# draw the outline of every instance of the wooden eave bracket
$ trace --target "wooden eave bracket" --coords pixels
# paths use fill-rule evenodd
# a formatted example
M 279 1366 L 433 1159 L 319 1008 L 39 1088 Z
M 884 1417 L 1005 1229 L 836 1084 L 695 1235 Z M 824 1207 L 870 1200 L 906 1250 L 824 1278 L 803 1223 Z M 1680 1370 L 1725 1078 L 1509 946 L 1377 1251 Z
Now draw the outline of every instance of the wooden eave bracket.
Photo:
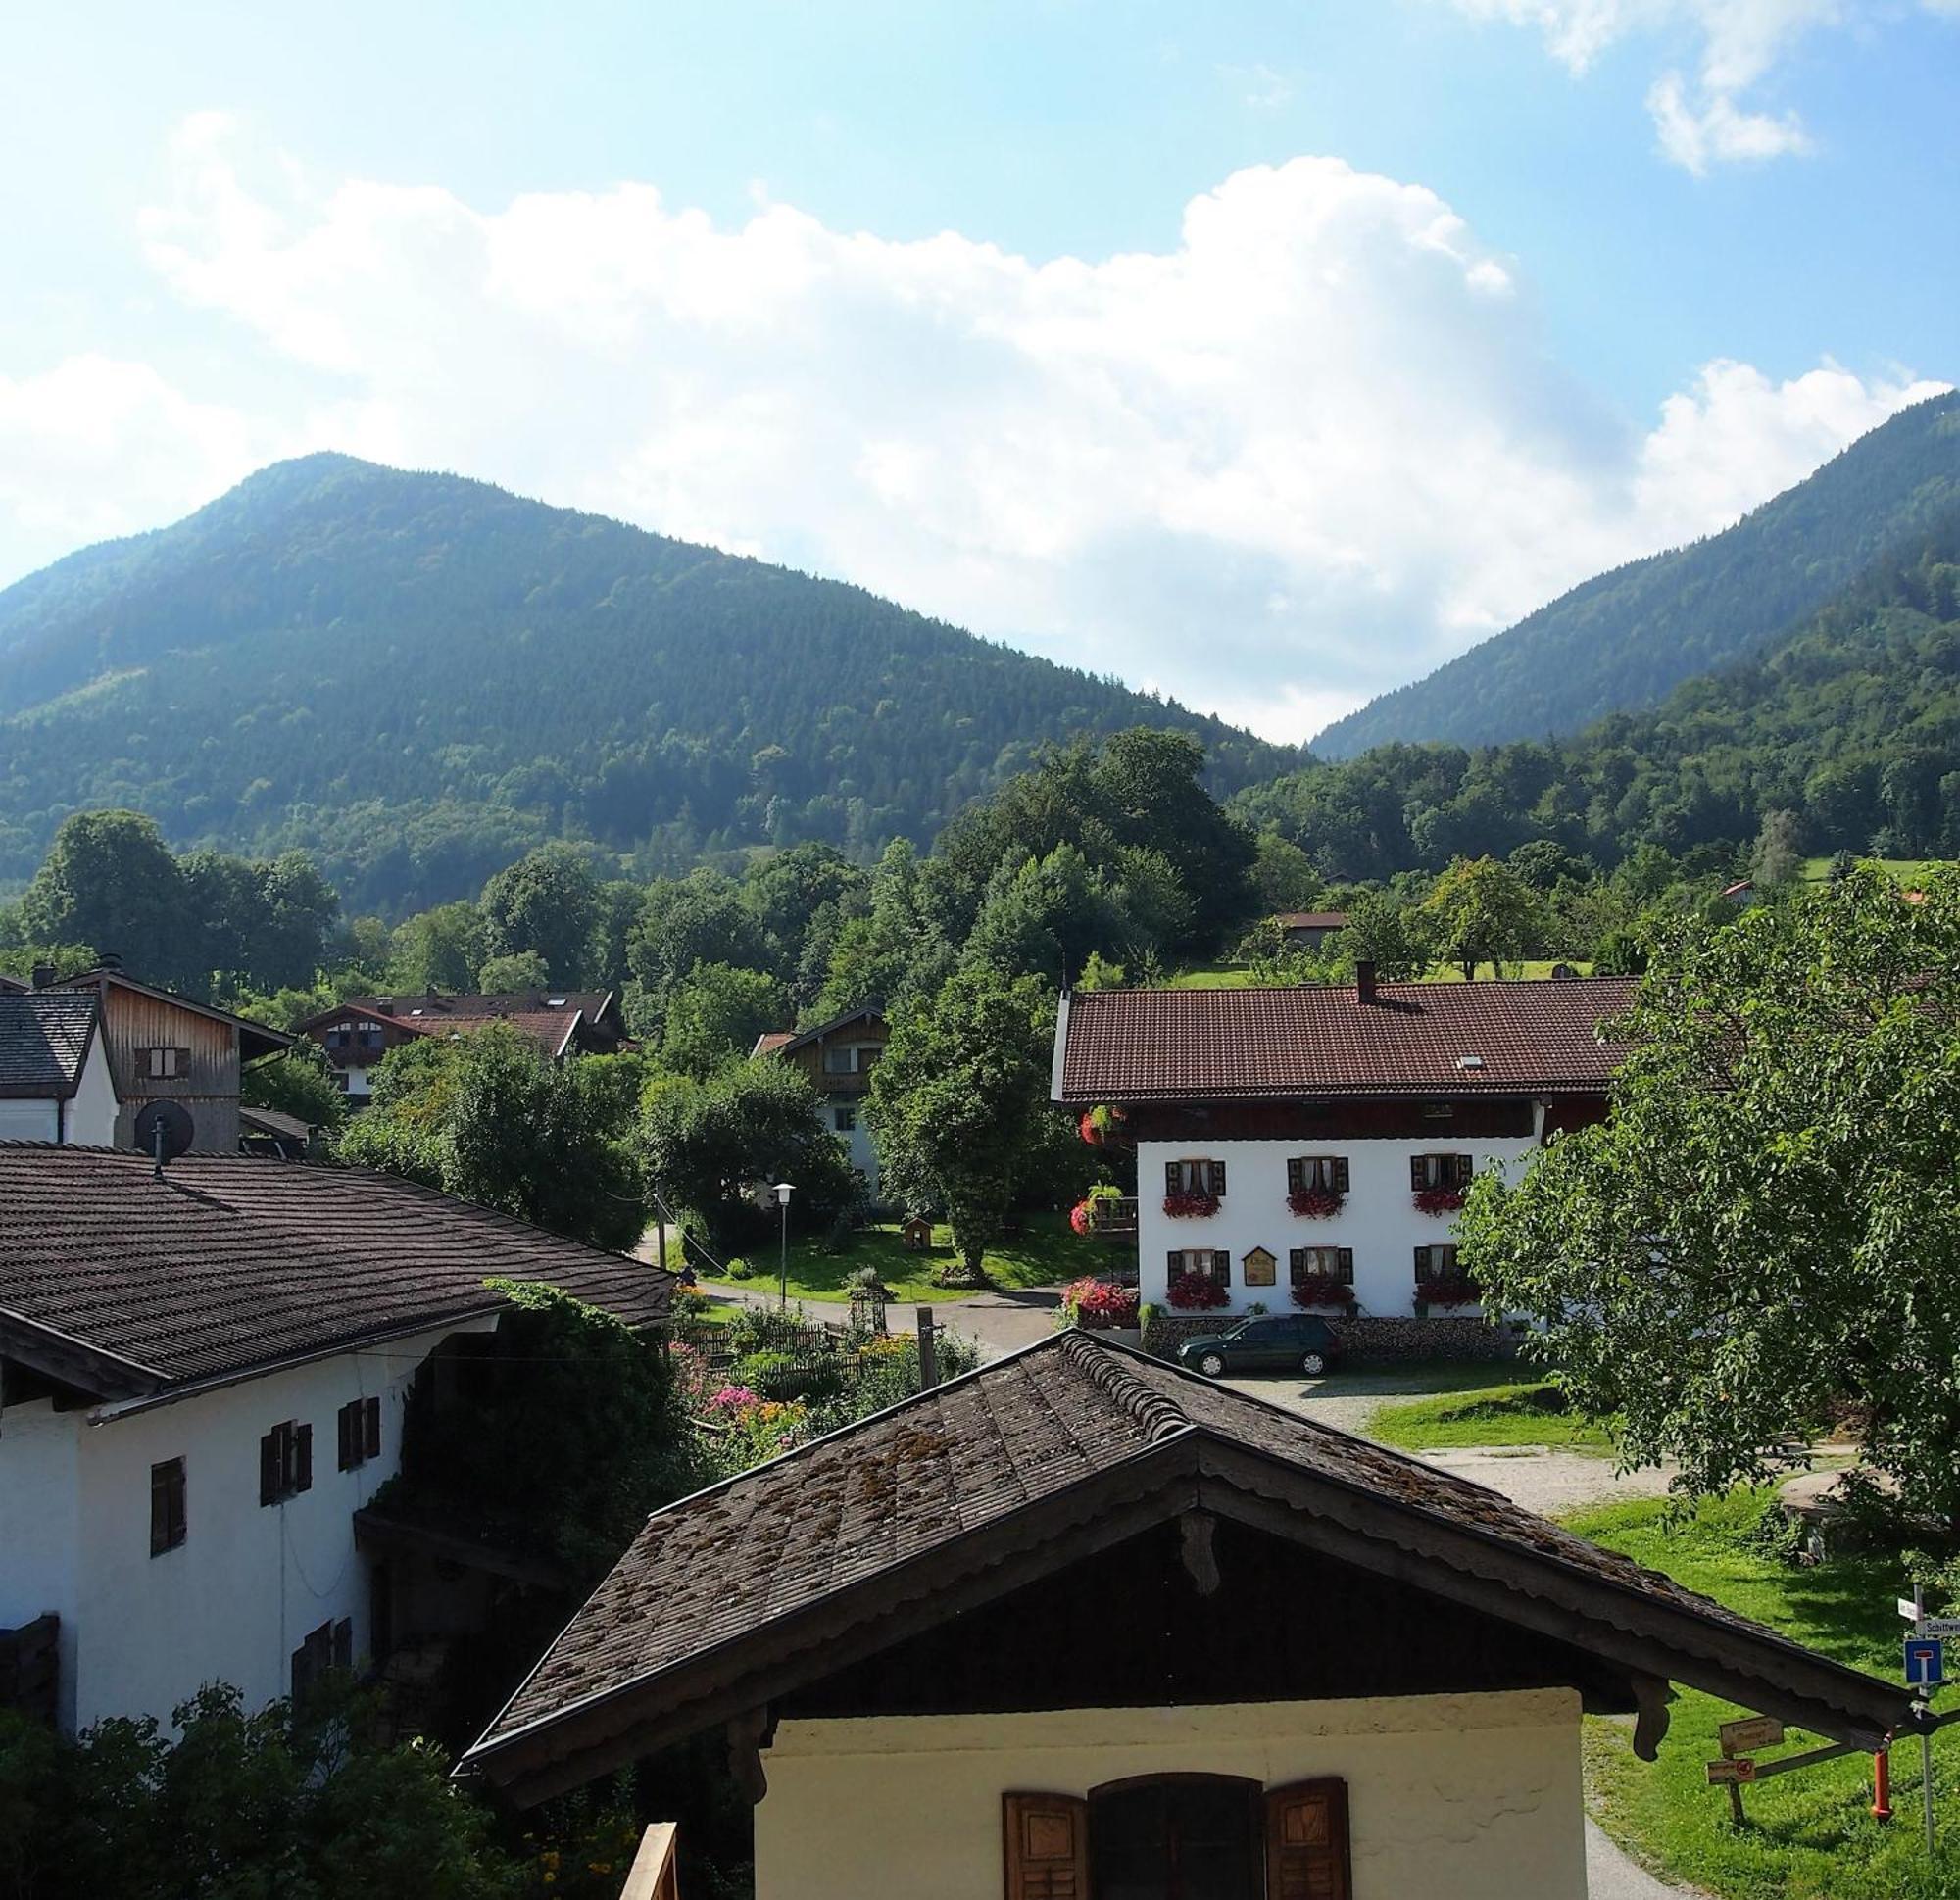
M 726 1727 L 730 1770 L 740 1791 L 752 1807 L 760 1804 L 767 1795 L 768 1785 L 760 1752 L 772 1743 L 776 1725 L 767 1706 L 763 1705 L 731 1718 Z
M 1629 1678 L 1638 1710 L 1632 1746 L 1638 1759 L 1651 1763 L 1657 1759 L 1659 1746 L 1668 1731 L 1670 1721 L 1669 1705 L 1675 1692 L 1666 1681 L 1642 1673 L 1635 1673 Z

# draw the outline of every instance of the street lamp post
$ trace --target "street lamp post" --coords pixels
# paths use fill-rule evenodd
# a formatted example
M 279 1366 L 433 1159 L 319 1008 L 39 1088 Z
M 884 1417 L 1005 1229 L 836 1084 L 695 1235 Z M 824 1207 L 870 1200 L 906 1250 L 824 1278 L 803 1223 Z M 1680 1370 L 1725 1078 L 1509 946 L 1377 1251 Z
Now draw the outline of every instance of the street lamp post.
M 779 1257 L 780 1292 L 779 1302 L 781 1310 L 786 1311 L 787 1305 L 787 1212 L 794 1186 L 785 1181 L 775 1184 L 773 1190 L 780 1212 Z

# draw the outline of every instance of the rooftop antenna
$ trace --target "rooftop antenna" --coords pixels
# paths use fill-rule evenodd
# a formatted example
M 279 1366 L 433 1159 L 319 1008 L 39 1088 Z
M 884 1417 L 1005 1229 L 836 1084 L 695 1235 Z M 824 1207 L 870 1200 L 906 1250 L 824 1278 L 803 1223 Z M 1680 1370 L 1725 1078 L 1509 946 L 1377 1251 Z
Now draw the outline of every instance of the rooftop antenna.
M 156 1178 L 162 1177 L 166 1164 L 187 1152 L 193 1139 L 194 1125 L 191 1115 L 180 1103 L 167 1098 L 149 1102 L 136 1116 L 132 1132 L 138 1150 L 152 1154 Z

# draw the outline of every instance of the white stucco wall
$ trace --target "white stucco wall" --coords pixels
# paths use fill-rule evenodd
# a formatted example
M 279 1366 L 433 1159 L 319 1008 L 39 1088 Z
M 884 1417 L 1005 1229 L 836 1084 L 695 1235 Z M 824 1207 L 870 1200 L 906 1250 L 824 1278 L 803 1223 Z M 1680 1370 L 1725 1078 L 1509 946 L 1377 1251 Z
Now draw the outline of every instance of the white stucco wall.
M 1470 1153 L 1481 1173 L 1494 1159 L 1515 1180 L 1539 1145 L 1534 1138 L 1462 1137 L 1441 1121 L 1434 1132 L 1417 1139 L 1298 1138 L 1253 1141 L 1212 1139 L 1206 1145 L 1139 1142 L 1139 1283 L 1144 1302 L 1164 1302 L 1168 1250 L 1214 1249 L 1232 1253 L 1231 1305 L 1222 1312 L 1243 1312 L 1255 1301 L 1276 1312 L 1292 1310 L 1288 1253 L 1296 1246 L 1348 1247 L 1354 1251 L 1354 1295 L 1364 1316 L 1402 1317 L 1414 1311 L 1414 1248 L 1453 1242 L 1453 1219 L 1420 1212 L 1412 1202 L 1410 1156 L 1443 1152 Z M 1329 1218 L 1298 1217 L 1288 1208 L 1288 1159 L 1318 1154 L 1343 1155 L 1349 1161 L 1350 1188 L 1341 1212 Z M 1227 1191 L 1215 1215 L 1177 1218 L 1163 1212 L 1165 1163 L 1199 1158 L 1223 1160 L 1227 1168 Z M 1244 1283 L 1244 1254 L 1261 1246 L 1277 1257 L 1275 1286 L 1250 1289 Z
M 859 1900 L 866 1894 L 905 1894 L 920 1900 L 1000 1900 L 1003 1890 L 1001 1795 L 1010 1790 L 1085 1795 L 1100 1784 L 1133 1776 L 1186 1772 L 1246 1776 L 1268 1787 L 1327 1774 L 1348 1781 L 1355 1900 L 1585 1900 L 1579 1695 L 1566 1689 L 1494 1694 L 949 1717 L 783 1722 L 763 1761 L 770 1790 L 756 1812 L 757 1900 Z
M 93 1041 L 74 1095 L 68 1104 L 65 1126 L 65 1141 L 72 1145 L 114 1146 L 119 1105 L 103 1040 L 99 1035 Z
M 63 1619 L 63 1706 L 66 1723 L 79 1727 L 111 1714 L 170 1716 L 172 1708 L 207 1681 L 231 1681 L 253 1708 L 289 1691 L 291 1654 L 318 1625 L 351 1618 L 355 1657 L 368 1652 L 370 1610 L 367 1567 L 354 1548 L 352 1516 L 399 1467 L 405 1395 L 416 1368 L 450 1331 L 424 1333 L 367 1351 L 352 1352 L 153 1407 L 56 1413 L 45 1403 L 7 1412 L 0 1444 L 0 1627 L 54 1609 Z M 259 1445 L 264 1433 L 285 1419 L 313 1425 L 312 1488 L 276 1505 L 259 1503 Z M 149 1549 L 151 1465 L 181 1455 L 186 1461 L 186 1542 L 153 1558 Z M 381 1455 L 346 1473 L 337 1469 L 337 1412 L 342 1403 L 371 1394 L 382 1397 Z

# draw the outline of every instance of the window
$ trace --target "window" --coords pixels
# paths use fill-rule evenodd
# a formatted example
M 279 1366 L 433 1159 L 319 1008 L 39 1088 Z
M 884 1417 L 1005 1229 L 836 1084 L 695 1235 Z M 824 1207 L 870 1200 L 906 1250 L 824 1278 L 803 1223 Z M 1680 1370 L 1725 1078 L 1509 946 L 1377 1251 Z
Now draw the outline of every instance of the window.
M 1330 1777 L 1267 1789 L 1239 1777 L 1194 1774 L 1151 1777 L 1110 1783 L 1081 1796 L 1017 1792 L 1003 1795 L 1006 1900 L 1349 1900 L 1352 1888 L 1345 1782 Z
M 1431 1189 L 1468 1189 L 1474 1177 L 1474 1161 L 1472 1155 L 1461 1153 L 1431 1153 L 1410 1156 L 1411 1186 L 1416 1193 Z
M 1289 1193 L 1324 1192 L 1345 1194 L 1349 1191 L 1349 1162 L 1346 1156 L 1316 1155 L 1292 1158 L 1287 1163 Z
M 876 1066 L 883 1053 L 883 1046 L 859 1046 L 856 1050 L 857 1061 L 856 1065 L 858 1073 L 868 1073 Z
M 856 1072 L 856 1050 L 848 1046 L 826 1046 L 823 1051 L 822 1064 L 825 1074 L 848 1075 Z
M 1211 1279 L 1221 1286 L 1228 1287 L 1232 1284 L 1231 1257 L 1228 1251 L 1207 1249 L 1170 1250 L 1167 1256 L 1168 1277 L 1173 1280 L 1183 1275 Z
M 330 1669 L 349 1669 L 352 1665 L 352 1619 L 325 1622 L 309 1633 L 299 1649 L 293 1651 L 290 1662 L 292 1699 L 296 1703 L 302 1702 Z
M 380 1398 L 375 1396 L 350 1401 L 339 1409 L 337 1416 L 338 1469 L 344 1471 L 356 1468 L 368 1460 L 379 1456 L 381 1447 Z
M 1437 1244 L 1414 1248 L 1415 1280 L 1419 1283 L 1461 1283 L 1466 1277 L 1458 1259 L 1457 1247 L 1452 1244 Z
M 1206 1159 L 1182 1159 L 1165 1163 L 1166 1195 L 1206 1194 L 1222 1197 L 1226 1191 L 1226 1165 L 1223 1161 Z
M 349 1045 L 352 1033 L 346 1025 L 331 1027 L 326 1033 L 325 1042 L 328 1048 L 346 1048 Z
M 186 1466 L 182 1456 L 151 1465 L 151 1486 L 150 1555 L 156 1557 L 180 1546 L 186 1541 Z
M 1290 1248 L 1290 1276 L 1292 1284 L 1300 1285 L 1316 1279 L 1333 1279 L 1351 1285 L 1354 1278 L 1354 1251 L 1348 1247 L 1316 1246 Z
M 138 1051 L 147 1078 L 151 1080 L 168 1080 L 178 1079 L 186 1074 L 189 1066 L 190 1049 L 169 1047 L 152 1047 Z
M 857 1108 L 851 1105 L 840 1105 L 833 1109 L 834 1129 L 841 1134 L 848 1134 L 854 1131 L 857 1125 Z
M 262 1437 L 260 1447 L 260 1505 L 275 1504 L 310 1489 L 312 1481 L 312 1426 L 305 1423 L 281 1422 Z

